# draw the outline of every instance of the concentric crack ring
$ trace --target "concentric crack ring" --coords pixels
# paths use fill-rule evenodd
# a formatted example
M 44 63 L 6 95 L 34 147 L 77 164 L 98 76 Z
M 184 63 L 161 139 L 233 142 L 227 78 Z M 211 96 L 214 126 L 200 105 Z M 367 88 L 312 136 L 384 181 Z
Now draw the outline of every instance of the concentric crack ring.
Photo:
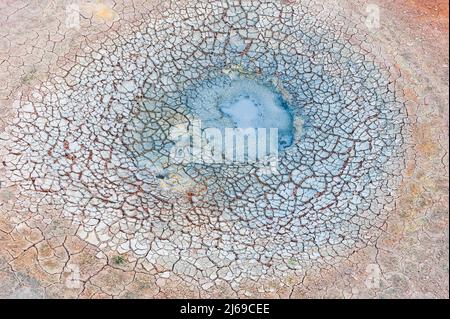
M 77 235 L 101 248 L 132 253 L 166 269 L 194 280 L 237 280 L 247 276 L 258 278 L 277 272 L 301 269 L 310 263 L 333 263 L 362 247 L 374 243 L 385 220 L 402 166 L 404 107 L 393 88 L 389 72 L 370 58 L 370 53 L 347 41 L 352 32 L 330 26 L 335 20 L 310 13 L 303 5 L 286 6 L 263 2 L 236 5 L 212 2 L 176 7 L 166 12 L 163 18 L 147 20 L 140 30 L 125 38 L 117 35 L 104 42 L 100 50 L 88 51 L 68 68 L 65 76 L 51 78 L 20 103 L 18 118 L 7 134 L 10 142 L 7 158 L 11 181 L 21 183 L 23 189 L 43 194 L 61 206 L 65 215 L 81 225 Z M 170 164 L 170 128 L 192 119 L 187 92 L 207 86 L 219 77 L 239 77 L 271 84 L 292 108 L 297 130 L 293 145 L 280 153 L 279 174 L 261 175 L 254 165 L 208 165 L 191 163 L 184 165 Z

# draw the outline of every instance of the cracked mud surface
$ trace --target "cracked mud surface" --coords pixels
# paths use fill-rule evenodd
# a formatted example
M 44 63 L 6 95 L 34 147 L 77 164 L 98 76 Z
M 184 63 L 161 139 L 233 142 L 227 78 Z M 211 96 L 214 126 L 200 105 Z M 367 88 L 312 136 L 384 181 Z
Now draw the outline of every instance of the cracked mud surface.
M 165 298 L 170 297 L 381 298 L 448 297 L 448 9 L 443 1 L 431 1 L 427 7 L 415 1 L 379 2 L 380 26 L 368 28 L 365 1 L 229 1 L 210 2 L 79 2 L 79 26 L 67 26 L 68 3 L 50 1 L 26 3 L 12 1 L 1 5 L 0 65 L 0 296 L 14 298 Z M 221 97 L 207 92 L 229 82 L 256 83 L 276 92 L 289 106 L 295 128 L 293 143 L 279 153 L 278 174 L 266 175 L 254 164 L 232 165 L 170 162 L 171 128 L 196 116 L 208 121 L 218 112 L 209 103 Z

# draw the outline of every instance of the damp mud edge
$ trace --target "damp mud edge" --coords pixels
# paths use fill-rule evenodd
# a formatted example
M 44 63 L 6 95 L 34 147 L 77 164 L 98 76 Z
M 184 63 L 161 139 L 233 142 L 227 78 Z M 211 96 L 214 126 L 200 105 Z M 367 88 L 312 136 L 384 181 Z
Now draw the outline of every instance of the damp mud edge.
M 278 139 L 277 140 L 278 150 L 281 151 L 287 148 L 293 144 L 295 132 L 294 123 L 294 118 L 291 112 L 291 108 L 280 93 L 276 92 L 272 84 L 262 83 L 257 80 L 237 75 L 219 77 L 201 82 L 198 87 L 189 89 L 185 97 L 187 107 L 194 117 L 200 119 L 204 128 L 216 128 L 223 130 L 226 128 L 240 128 L 245 129 L 252 128 L 256 129 L 260 128 L 273 129 L 277 130 Z

